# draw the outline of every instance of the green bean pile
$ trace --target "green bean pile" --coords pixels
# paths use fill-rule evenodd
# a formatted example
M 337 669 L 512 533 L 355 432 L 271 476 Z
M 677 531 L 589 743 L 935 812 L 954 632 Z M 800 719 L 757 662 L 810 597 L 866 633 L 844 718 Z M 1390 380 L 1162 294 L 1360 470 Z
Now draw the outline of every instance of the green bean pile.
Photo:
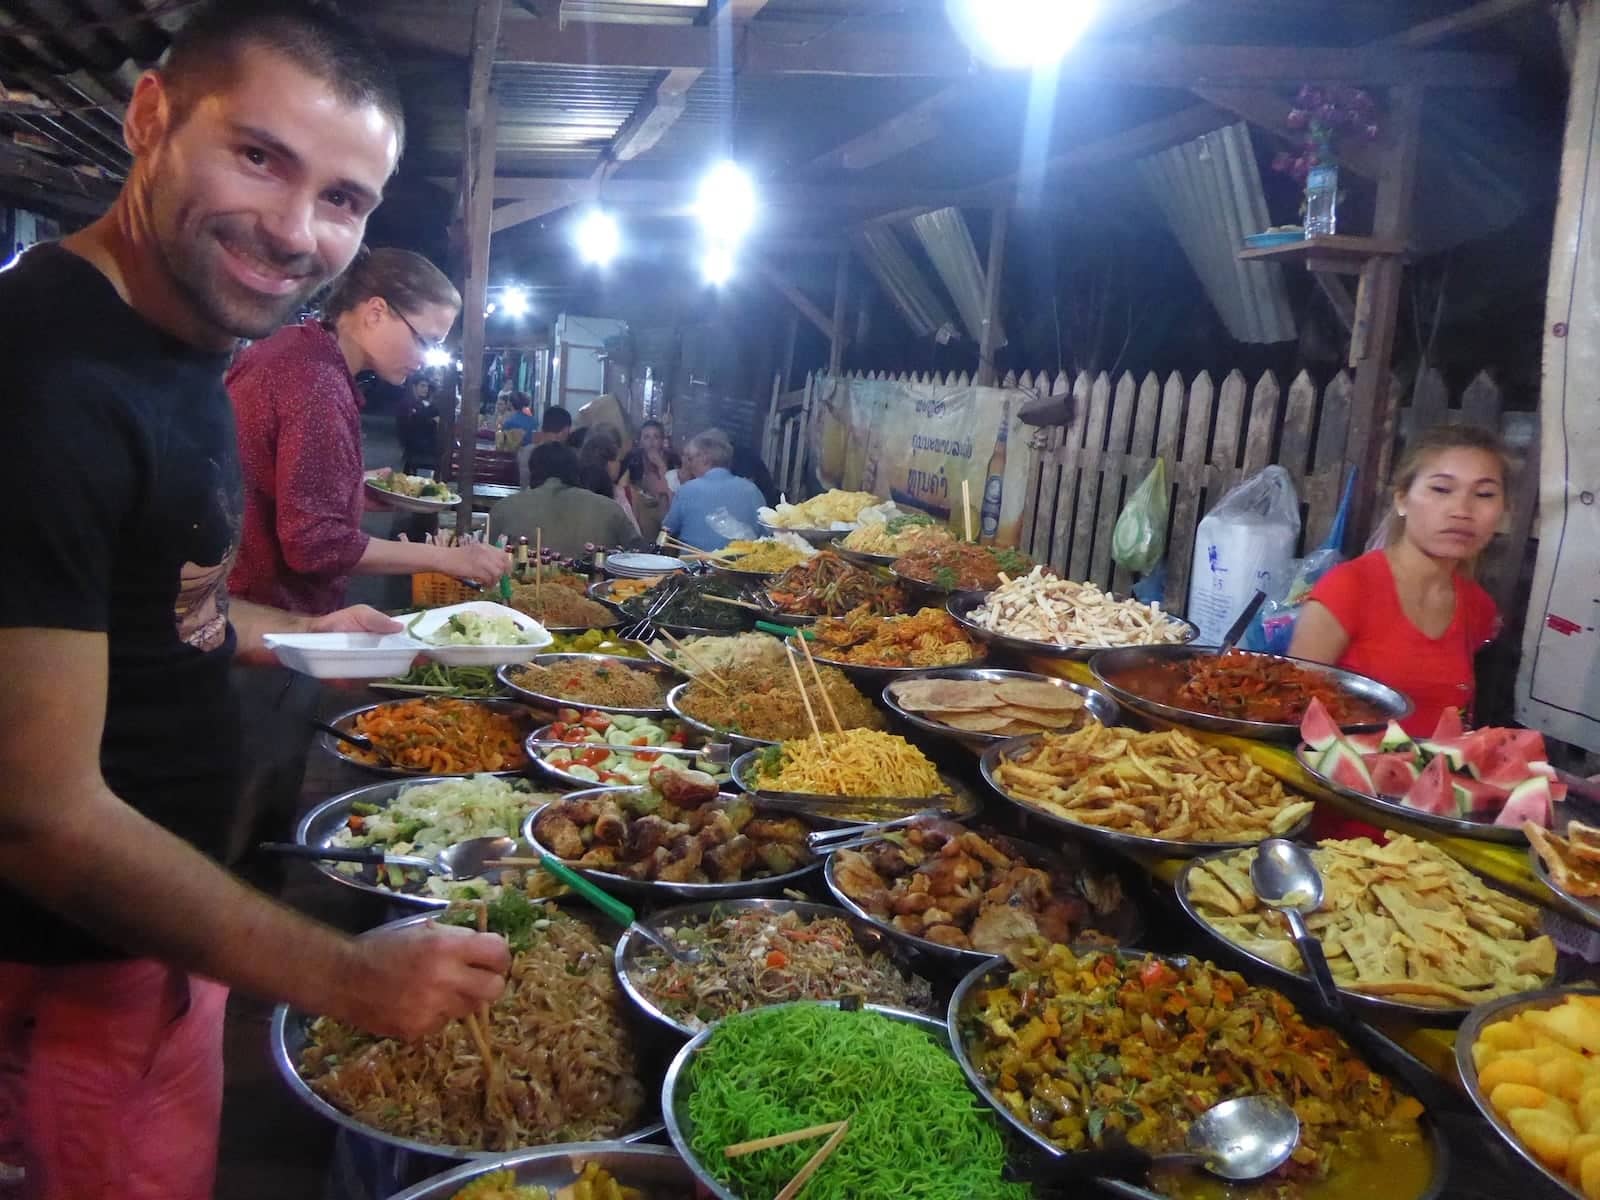
M 956 1062 L 934 1036 L 918 1027 L 868 1011 L 851 1012 L 812 1003 L 753 1010 L 719 1023 L 690 1068 L 691 1146 L 700 1164 L 733 1192 L 750 1198 L 775 1196 L 822 1143 L 801 1142 L 727 1159 L 722 1152 L 728 1145 L 834 1121 L 849 1120 L 847 1136 L 805 1187 L 805 1200 L 1020 1200 L 1031 1193 L 1025 1185 L 1001 1182 L 1006 1151 L 993 1115 L 969 1088 Z

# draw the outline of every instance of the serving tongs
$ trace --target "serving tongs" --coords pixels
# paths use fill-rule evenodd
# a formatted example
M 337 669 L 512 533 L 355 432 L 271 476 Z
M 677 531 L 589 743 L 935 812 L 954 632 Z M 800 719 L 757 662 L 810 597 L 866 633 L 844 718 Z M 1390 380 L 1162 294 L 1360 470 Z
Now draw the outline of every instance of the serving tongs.
M 360 750 L 372 754 L 377 758 L 380 765 L 391 767 L 400 767 L 389 753 L 366 736 L 351 730 L 342 730 L 331 724 L 312 718 L 307 721 L 311 727 Z
M 933 819 L 945 819 L 938 809 L 925 809 L 910 815 L 889 820 L 814 832 L 807 836 L 807 847 L 815 853 L 831 853 L 847 849 L 854 849 L 883 840 L 891 832 Z
M 654 640 L 657 635 L 656 619 L 678 595 L 684 586 L 681 581 L 673 580 L 660 587 L 659 593 L 652 598 L 643 616 L 633 625 L 622 630 L 620 635 L 623 640 L 648 641 Z

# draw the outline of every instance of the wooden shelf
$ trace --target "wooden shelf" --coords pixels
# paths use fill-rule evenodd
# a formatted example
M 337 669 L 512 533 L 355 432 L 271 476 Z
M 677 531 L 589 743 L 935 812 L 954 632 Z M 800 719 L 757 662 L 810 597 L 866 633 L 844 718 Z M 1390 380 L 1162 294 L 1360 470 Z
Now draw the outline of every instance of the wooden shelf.
M 1241 249 L 1236 256 L 1242 260 L 1287 261 L 1304 258 L 1308 269 L 1346 274 L 1358 274 L 1366 261 L 1375 257 L 1399 256 L 1405 252 L 1405 245 L 1397 240 L 1368 237 L 1335 235 L 1313 237 L 1266 247 Z

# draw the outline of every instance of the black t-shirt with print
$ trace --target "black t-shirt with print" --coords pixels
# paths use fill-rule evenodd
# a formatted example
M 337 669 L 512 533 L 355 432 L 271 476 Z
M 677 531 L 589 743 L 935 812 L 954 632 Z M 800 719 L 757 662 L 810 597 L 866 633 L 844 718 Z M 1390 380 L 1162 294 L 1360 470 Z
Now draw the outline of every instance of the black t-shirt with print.
M 56 246 L 41 246 L 0 274 L 0 405 L 4 405 L 6 501 L 0 505 L 1 627 L 104 632 L 108 648 L 108 684 L 100 763 L 110 787 L 128 804 L 210 855 L 219 854 L 234 798 L 238 757 L 238 714 L 227 679 L 235 641 L 227 619 L 226 577 L 237 547 L 242 500 L 232 412 L 222 382 L 228 356 L 198 352 L 147 323 L 122 301 L 108 280 L 84 260 Z M 0 961 L 59 963 L 115 957 L 120 953 L 1 884 Z M 97 864 L 84 862 L 80 870 L 92 877 Z

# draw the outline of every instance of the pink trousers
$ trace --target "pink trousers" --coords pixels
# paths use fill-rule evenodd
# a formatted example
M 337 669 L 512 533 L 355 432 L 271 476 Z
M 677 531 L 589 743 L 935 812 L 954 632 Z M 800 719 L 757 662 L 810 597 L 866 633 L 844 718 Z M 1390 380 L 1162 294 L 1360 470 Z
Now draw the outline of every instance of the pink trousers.
M 223 1073 L 222 1037 L 227 988 L 149 959 L 52 967 L 0 962 L 0 1197 L 4 1200 L 211 1200 L 215 1174 Z

